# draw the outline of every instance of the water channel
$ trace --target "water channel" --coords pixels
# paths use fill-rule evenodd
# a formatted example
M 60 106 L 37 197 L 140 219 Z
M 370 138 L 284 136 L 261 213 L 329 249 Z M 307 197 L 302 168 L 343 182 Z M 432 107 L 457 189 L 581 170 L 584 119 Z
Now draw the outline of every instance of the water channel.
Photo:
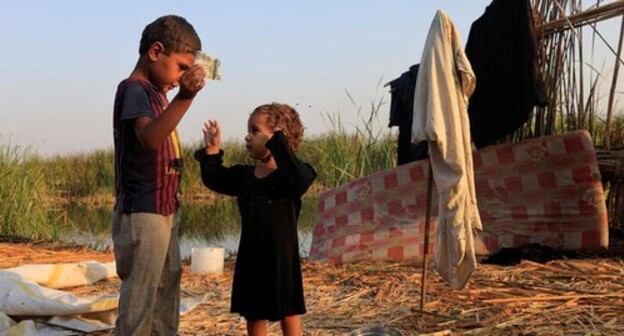
M 219 246 L 224 248 L 227 255 L 235 254 L 238 248 L 240 229 L 238 210 L 233 199 L 224 199 L 209 205 L 198 202 L 183 203 L 180 212 L 181 217 L 180 236 L 180 248 L 183 259 L 190 256 L 192 248 L 199 247 Z M 98 250 L 112 249 L 111 222 L 112 206 L 90 206 L 71 203 L 64 208 L 67 218 L 60 231 L 60 240 L 88 246 Z M 303 258 L 308 256 L 312 240 L 312 232 L 315 220 L 316 199 L 304 199 L 299 222 L 299 238 L 300 254 Z

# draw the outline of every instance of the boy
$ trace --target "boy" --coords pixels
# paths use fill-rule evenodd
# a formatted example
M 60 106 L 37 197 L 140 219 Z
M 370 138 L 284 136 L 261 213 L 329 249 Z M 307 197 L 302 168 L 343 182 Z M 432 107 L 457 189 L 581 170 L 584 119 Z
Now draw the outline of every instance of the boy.
M 170 15 L 161 17 L 145 27 L 140 42 L 138 62 L 130 76 L 119 84 L 114 103 L 114 130 L 116 199 L 113 217 L 113 239 L 117 273 L 122 281 L 119 303 L 119 313 L 116 323 L 115 335 L 176 335 L 179 323 L 179 309 L 181 270 L 176 212 L 179 207 L 177 196 L 181 170 L 183 165 L 176 127 L 197 94 L 205 86 L 203 69 L 199 66 L 194 66 L 195 52 L 201 50 L 201 42 L 193 27 L 182 17 Z M 169 104 L 165 93 L 178 86 L 180 90 Z

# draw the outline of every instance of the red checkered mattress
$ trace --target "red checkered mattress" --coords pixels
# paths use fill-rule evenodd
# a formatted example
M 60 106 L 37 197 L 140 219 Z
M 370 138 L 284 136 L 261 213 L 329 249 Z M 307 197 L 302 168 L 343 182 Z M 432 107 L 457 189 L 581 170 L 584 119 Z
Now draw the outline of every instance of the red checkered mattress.
M 564 134 L 526 140 L 518 143 L 487 147 L 473 153 L 476 189 L 479 209 L 484 228 L 475 241 L 476 254 L 481 255 L 491 254 L 503 247 L 518 247 L 532 242 L 563 250 L 575 250 L 608 247 L 608 224 L 605 199 L 593 143 L 588 132 L 578 131 Z M 321 194 L 317 208 L 317 222 L 314 229 L 309 259 L 337 264 L 365 260 L 401 260 L 422 257 L 423 248 L 428 160 L 422 160 L 370 175 Z M 437 190 L 434 185 L 432 196 L 432 214 L 429 253 L 434 254 L 435 238 L 435 224 L 438 209 Z

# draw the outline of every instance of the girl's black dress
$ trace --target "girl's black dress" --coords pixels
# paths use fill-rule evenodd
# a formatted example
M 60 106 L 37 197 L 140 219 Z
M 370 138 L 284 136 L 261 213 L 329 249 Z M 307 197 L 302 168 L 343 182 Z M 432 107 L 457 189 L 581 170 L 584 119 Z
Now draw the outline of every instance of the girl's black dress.
M 304 300 L 297 230 L 297 222 L 301 208 L 301 198 L 316 177 L 316 172 L 310 165 L 299 160 L 290 149 L 287 138 L 279 130 L 266 144 L 277 164 L 277 169 L 267 176 L 261 179 L 254 176 L 254 165 L 235 165 L 229 168 L 223 165 L 223 151 L 215 155 L 206 155 L 203 149 L 196 151 L 195 158 L 200 162 L 202 181 L 211 190 L 227 195 L 236 196 L 242 223 L 241 235 L 235 267 L 231 303 L 231 312 L 235 312 L 249 320 L 263 320 L 278 321 L 287 316 L 304 314 L 306 310 Z

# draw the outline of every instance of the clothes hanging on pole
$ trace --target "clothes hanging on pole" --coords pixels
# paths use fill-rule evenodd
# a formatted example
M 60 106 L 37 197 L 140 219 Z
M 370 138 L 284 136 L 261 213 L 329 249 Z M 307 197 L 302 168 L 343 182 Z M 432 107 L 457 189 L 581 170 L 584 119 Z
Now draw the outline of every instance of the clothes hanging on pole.
M 486 9 L 484 14 L 472 23 L 465 49 L 466 54 L 472 66 L 477 79 L 476 89 L 469 101 L 468 110 L 473 141 L 478 148 L 491 144 L 518 129 L 527 121 L 534 106 L 547 106 L 548 102 L 544 83 L 537 62 L 537 44 L 531 7 L 529 0 L 494 0 Z
M 470 64 L 463 51 L 460 36 L 453 22 L 444 12 L 438 10 L 430 28 L 424 49 L 415 90 L 412 142 L 429 141 L 430 160 L 434 178 L 439 194 L 439 213 L 436 233 L 435 270 L 455 288 L 463 288 L 476 268 L 474 240 L 478 230 L 482 230 L 481 219 L 477 208 L 470 131 L 467 110 L 468 99 L 475 87 L 475 77 Z
M 413 115 L 414 91 L 419 67 L 419 63 L 411 67 L 399 77 L 388 83 L 390 86 L 391 99 L 389 121 L 389 127 L 398 126 L 399 129 L 397 147 L 397 164 L 399 165 L 423 159 L 427 157 L 428 151 L 427 143 L 412 144 L 411 139 L 411 134 Z

